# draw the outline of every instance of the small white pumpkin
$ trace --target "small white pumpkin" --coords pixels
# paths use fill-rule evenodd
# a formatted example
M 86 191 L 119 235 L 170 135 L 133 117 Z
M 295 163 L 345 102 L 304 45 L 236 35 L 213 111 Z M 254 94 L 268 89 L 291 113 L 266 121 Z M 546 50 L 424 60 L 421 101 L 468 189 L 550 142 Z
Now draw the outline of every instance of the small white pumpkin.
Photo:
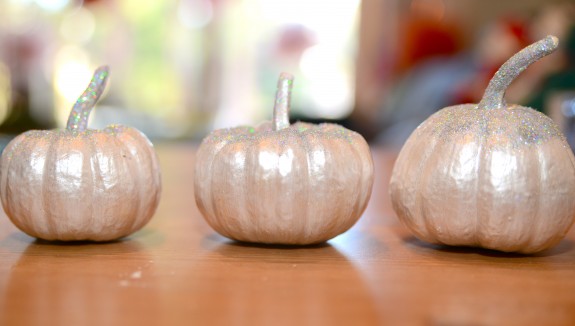
M 475 246 L 509 252 L 534 253 L 551 247 L 562 239 L 572 224 L 575 216 L 575 159 L 560 130 L 550 118 L 532 109 L 516 105 L 507 105 L 503 99 L 508 84 L 530 64 L 555 50 L 558 45 L 557 37 L 549 36 L 524 49 L 505 63 L 493 77 L 480 103 L 460 105 L 442 109 L 421 124 L 411 135 L 402 149 L 393 169 L 390 190 L 393 206 L 400 220 L 419 238 L 428 242 L 462 246 Z
M 108 241 L 126 236 L 140 229 L 151 219 L 158 205 L 161 191 L 161 180 L 158 160 L 152 145 L 145 135 L 133 128 L 117 125 L 109 126 L 102 130 L 86 129 L 89 113 L 104 90 L 109 71 L 107 67 L 100 67 L 95 73 L 91 83 L 75 104 L 65 130 L 32 130 L 19 135 L 7 145 L 0 160 L 0 196 L 6 214 L 17 227 L 31 236 L 47 240 L 58 240 L 62 241 L 79 240 Z
M 242 127 L 214 131 L 203 140 L 196 157 L 194 184 L 196 203 L 207 222 L 220 234 L 236 240 L 249 242 L 302 245 L 324 242 L 348 230 L 361 216 L 370 197 L 373 181 L 373 164 L 369 147 L 361 135 L 334 124 L 320 124 L 296 123 L 290 126 L 288 116 L 293 76 L 284 73 L 280 77 L 274 110 L 273 123 L 265 123 L 256 128 Z

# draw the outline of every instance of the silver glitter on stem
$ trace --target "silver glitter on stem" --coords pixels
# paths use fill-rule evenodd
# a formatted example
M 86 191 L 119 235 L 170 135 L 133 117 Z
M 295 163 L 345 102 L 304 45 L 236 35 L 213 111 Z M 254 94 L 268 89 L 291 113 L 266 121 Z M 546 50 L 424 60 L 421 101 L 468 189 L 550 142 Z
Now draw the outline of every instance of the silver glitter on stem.
M 289 119 L 289 114 L 291 97 L 291 93 L 293 85 L 293 75 L 284 72 L 280 74 L 278 82 L 278 88 L 276 93 L 275 100 L 273 115 L 273 127 L 275 131 L 281 130 L 290 126 Z
M 104 91 L 109 74 L 109 70 L 108 66 L 102 66 L 97 68 L 87 88 L 78 99 L 74 105 L 70 113 L 67 124 L 66 129 L 70 130 L 85 131 L 87 127 L 88 120 L 90 112 Z
M 556 50 L 559 44 L 558 38 L 550 35 L 539 41 L 528 46 L 516 54 L 503 64 L 491 80 L 485 92 L 481 101 L 478 106 L 481 109 L 487 109 L 502 108 L 507 105 L 504 99 L 505 91 L 514 79 L 531 64 Z

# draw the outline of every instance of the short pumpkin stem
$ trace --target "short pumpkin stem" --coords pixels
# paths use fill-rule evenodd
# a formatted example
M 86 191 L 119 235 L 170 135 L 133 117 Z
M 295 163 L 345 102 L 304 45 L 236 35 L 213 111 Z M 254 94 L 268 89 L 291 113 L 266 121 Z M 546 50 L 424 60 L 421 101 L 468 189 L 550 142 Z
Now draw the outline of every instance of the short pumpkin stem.
M 289 114 L 291 98 L 291 93 L 293 85 L 293 75 L 284 72 L 280 74 L 278 82 L 273 114 L 273 127 L 275 131 L 281 130 L 290 126 L 289 119 Z
M 97 68 L 87 88 L 78 99 L 74 105 L 70 113 L 66 128 L 68 130 L 86 131 L 89 116 L 92 109 L 104 91 L 109 74 L 109 66 L 102 66 Z
M 504 98 L 506 90 L 513 80 L 531 64 L 556 50 L 560 42 L 557 37 L 550 35 L 541 40 L 530 45 L 513 56 L 502 65 L 491 80 L 485 92 L 481 101 L 478 106 L 481 109 L 503 108 L 507 105 Z

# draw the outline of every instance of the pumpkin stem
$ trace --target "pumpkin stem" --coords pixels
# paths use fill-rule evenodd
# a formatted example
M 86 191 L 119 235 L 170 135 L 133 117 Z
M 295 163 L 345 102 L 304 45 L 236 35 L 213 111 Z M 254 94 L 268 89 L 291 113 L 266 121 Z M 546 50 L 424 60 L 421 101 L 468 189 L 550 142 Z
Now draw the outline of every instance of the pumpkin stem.
M 531 64 L 556 50 L 560 42 L 557 37 L 550 35 L 541 40 L 530 45 L 513 56 L 503 64 L 490 81 L 481 101 L 478 106 L 481 109 L 504 108 L 506 104 L 504 97 L 506 90 L 513 80 Z
M 78 99 L 71 110 L 67 123 L 66 130 L 72 130 L 82 131 L 86 130 L 88 121 L 89 114 L 104 91 L 109 74 L 109 66 L 102 66 L 97 68 L 87 88 Z
M 288 73 L 282 72 L 280 75 L 278 82 L 273 114 L 273 127 L 275 131 L 281 130 L 290 126 L 289 119 L 289 114 L 291 98 L 291 93 L 293 85 L 294 76 Z

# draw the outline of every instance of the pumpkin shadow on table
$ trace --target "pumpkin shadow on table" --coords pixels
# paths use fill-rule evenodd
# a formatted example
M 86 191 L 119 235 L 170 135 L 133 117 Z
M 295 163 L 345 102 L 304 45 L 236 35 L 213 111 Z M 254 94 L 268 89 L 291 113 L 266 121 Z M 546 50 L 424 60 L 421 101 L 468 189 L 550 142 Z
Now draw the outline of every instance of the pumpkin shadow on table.
M 148 245 L 161 243 L 165 241 L 165 237 L 161 233 L 156 230 L 147 227 L 125 237 L 113 240 L 103 241 L 91 241 L 87 240 L 73 241 L 45 240 L 30 236 L 20 231 L 13 232 L 4 238 L 0 240 L 0 247 L 5 245 L 5 247 L 26 245 L 31 244 L 43 245 L 50 246 L 48 245 L 67 247 L 80 247 L 84 246 L 86 248 L 90 245 L 103 246 L 109 244 L 135 242 L 144 242 Z M 143 246 L 130 244 L 130 245 L 125 247 L 138 247 L 143 248 Z
M 158 309 L 158 296 L 152 285 L 157 283 L 152 257 L 139 241 L 128 238 L 101 243 L 84 241 L 72 242 L 56 242 L 34 239 L 19 233 L 10 236 L 13 246 L 17 240 L 16 246 L 27 242 L 25 249 L 6 275 L 4 289 L 0 299 L 0 325 L 7 325 L 17 321 L 22 324 L 72 325 L 121 323 L 128 324 L 144 311 L 150 312 Z
M 220 316 L 209 316 L 213 322 L 227 324 L 234 322 L 240 324 L 274 324 L 280 321 L 284 324 L 362 324 L 377 324 L 380 320 L 373 296 L 360 269 L 334 246 L 327 242 L 306 246 L 296 246 L 257 244 L 233 241 L 215 234 L 205 235 L 202 241 L 202 247 L 206 249 L 207 258 L 217 263 L 210 271 L 211 277 L 219 280 L 211 289 L 215 295 L 207 297 L 206 305 L 211 306 L 217 302 L 221 310 Z
M 475 247 L 457 246 L 453 246 L 429 243 L 421 240 L 412 235 L 402 236 L 402 241 L 408 245 L 423 249 L 432 249 L 436 252 L 443 253 L 468 255 L 473 254 L 487 257 L 498 258 L 509 258 L 514 259 L 543 257 L 554 256 L 568 253 L 574 250 L 575 246 L 574 242 L 568 239 L 564 239 L 558 244 L 552 248 L 537 253 L 531 254 L 513 253 Z

